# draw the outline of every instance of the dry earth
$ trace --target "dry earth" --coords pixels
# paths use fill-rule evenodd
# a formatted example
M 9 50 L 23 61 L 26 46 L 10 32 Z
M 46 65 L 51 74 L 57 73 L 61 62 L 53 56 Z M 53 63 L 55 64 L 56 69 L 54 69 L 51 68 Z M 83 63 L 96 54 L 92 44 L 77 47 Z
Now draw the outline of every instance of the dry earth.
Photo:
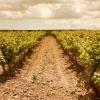
M 92 97 L 91 89 L 88 85 L 88 82 L 86 88 L 86 83 L 83 81 L 81 85 L 77 87 L 79 78 L 78 75 L 80 72 L 80 68 L 75 65 L 71 63 L 68 56 L 64 54 L 64 51 L 53 36 L 45 36 L 40 43 L 40 44 L 33 49 L 33 52 L 31 56 L 24 64 L 22 69 L 20 69 L 19 73 L 16 74 L 16 76 L 3 83 L 0 83 L 0 100 L 94 100 L 93 95 Z

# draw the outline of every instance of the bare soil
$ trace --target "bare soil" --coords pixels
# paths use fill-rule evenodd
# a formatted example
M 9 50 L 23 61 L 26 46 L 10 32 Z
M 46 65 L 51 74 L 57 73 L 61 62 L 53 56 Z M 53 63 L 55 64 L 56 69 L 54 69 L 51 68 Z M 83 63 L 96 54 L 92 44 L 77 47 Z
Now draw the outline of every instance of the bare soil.
M 48 36 L 44 37 L 38 46 L 37 46 L 32 50 L 33 52 L 30 58 L 27 59 L 27 60 L 24 64 L 22 69 L 20 69 L 19 73 L 16 74 L 16 76 L 3 83 L 0 83 L 0 100 L 94 100 L 94 94 L 91 87 L 89 86 L 88 81 L 86 84 L 86 81 L 82 80 L 80 83 L 80 79 L 81 81 L 79 74 L 80 74 L 82 70 L 78 65 L 72 64 L 72 62 L 70 61 L 68 56 L 64 54 L 64 50 L 62 49 L 60 45 L 53 36 Z

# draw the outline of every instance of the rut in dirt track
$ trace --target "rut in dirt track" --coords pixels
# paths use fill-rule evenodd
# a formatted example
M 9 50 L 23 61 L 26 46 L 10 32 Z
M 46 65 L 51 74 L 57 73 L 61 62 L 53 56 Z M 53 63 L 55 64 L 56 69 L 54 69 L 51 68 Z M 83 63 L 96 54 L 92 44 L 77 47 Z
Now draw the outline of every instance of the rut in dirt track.
M 77 75 L 78 71 L 77 66 L 73 65 L 74 66 L 71 66 L 72 64 L 69 60 L 68 56 L 64 55 L 64 52 L 60 45 L 57 43 L 56 39 L 52 36 L 46 36 L 37 47 L 33 50 L 33 54 L 32 54 L 30 59 L 27 60 L 27 62 L 25 62 L 23 68 L 20 72 L 19 74 L 18 74 L 12 79 L 6 82 L 7 83 L 0 84 L 0 100 L 92 100 L 88 92 L 88 89 L 84 87 L 85 83 L 82 87 L 78 87 L 76 86 L 78 78 Z

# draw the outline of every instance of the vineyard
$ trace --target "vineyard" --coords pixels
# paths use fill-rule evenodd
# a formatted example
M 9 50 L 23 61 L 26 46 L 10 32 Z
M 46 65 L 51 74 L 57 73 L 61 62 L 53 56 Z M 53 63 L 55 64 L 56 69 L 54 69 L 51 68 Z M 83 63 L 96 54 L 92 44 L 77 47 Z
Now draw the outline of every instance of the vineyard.
M 97 93 L 99 96 L 100 90 L 100 31 L 96 30 L 95 31 L 91 30 L 80 30 L 72 31 L 74 30 L 64 31 L 60 30 L 58 31 L 0 31 L 0 67 L 2 68 L 3 72 L 4 75 L 13 76 L 15 75 L 20 65 L 28 54 L 36 45 L 36 44 L 40 44 L 40 40 L 45 37 L 48 36 L 48 37 L 52 36 L 56 38 L 57 42 L 60 44 L 64 51 L 64 55 L 67 55 L 73 64 L 77 67 L 81 66 L 84 70 L 81 71 L 81 77 L 83 74 L 87 74 L 85 76 L 86 76 L 89 82 L 93 88 Z M 49 53 L 46 53 L 45 55 L 45 52 L 52 52 L 53 57 L 55 56 L 53 55 L 57 56 L 55 49 L 55 44 L 51 41 L 56 41 L 51 38 L 51 40 L 47 39 L 44 40 L 44 46 L 46 46 L 43 50 L 47 50 L 42 53 L 42 48 L 41 48 L 37 54 L 40 52 L 40 58 L 36 58 L 38 59 L 36 65 L 33 66 L 37 66 L 39 61 L 41 61 L 40 67 L 42 64 L 43 61 L 44 63 L 43 67 L 48 65 L 44 64 L 48 62 L 50 66 L 53 65 L 54 67 L 54 60 L 57 58 L 55 57 L 53 61 L 53 59 Z M 86 100 L 84 99 L 69 99 L 72 100 Z M 33 76 L 33 79 L 36 80 L 36 76 Z M 38 76 L 41 73 L 45 73 L 44 72 L 39 72 Z M 43 78 L 44 80 L 45 76 L 41 76 L 41 78 Z M 31 69 L 30 73 L 32 72 L 33 75 L 32 69 L 31 67 L 30 71 Z M 46 44 L 46 41 L 51 42 Z M 54 99 L 57 100 L 64 100 L 62 99 Z M 41 59 L 47 59 L 42 61 L 41 60 Z M 44 57 L 42 57 L 42 55 L 43 53 L 44 55 Z M 59 75 L 63 75 L 61 73 L 61 71 Z M 50 50 L 53 48 L 55 50 Z M 80 80 L 77 81 L 80 82 Z M 51 46 L 54 45 L 53 47 Z M 18 99 L 13 99 L 16 100 Z M 41 100 L 43 99 L 38 99 Z M 88 99 L 91 100 L 93 99 Z M 52 68 L 54 69 L 56 68 Z M 45 71 L 47 71 L 46 69 Z M 65 75 L 64 77 L 66 77 Z M 2 100 L 4 100 L 3 98 Z M 27 98 L 26 100 L 28 100 Z M 31 100 L 30 98 L 29 100 Z M 43 100 L 45 100 L 44 98 Z M 52 98 L 51 100 L 53 100 Z M 34 56 L 34 53 L 33 54 Z M 49 58 L 50 57 L 52 58 Z M 63 64 L 62 65 L 63 67 Z
M 63 47 L 67 54 L 71 55 L 70 56 L 75 62 L 87 67 L 91 67 L 91 69 L 94 69 L 92 70 L 94 71 L 90 72 L 91 76 L 91 81 L 93 81 L 93 83 L 100 86 L 100 71 L 99 73 L 100 69 L 100 31 L 53 31 L 52 34 L 54 34 L 57 38 Z
M 40 38 L 46 34 L 46 32 L 42 31 L 0 31 L 0 63 L 3 69 L 4 73 L 6 73 L 5 65 L 6 66 L 8 67 L 7 71 L 8 71 L 10 75 L 13 75 L 15 72 L 17 68 L 20 61 L 24 58 L 26 53 L 31 50 L 31 48 L 39 42 Z
M 93 74 L 92 79 L 93 82 L 94 80 L 94 83 L 100 85 L 100 71 L 99 73 L 94 72 L 96 71 L 97 69 L 97 72 L 99 71 L 100 67 L 100 31 L 53 31 L 52 34 L 54 34 L 57 38 L 63 47 L 64 49 L 71 57 L 75 62 L 80 64 L 84 66 L 92 67 L 94 69 L 93 72 L 95 73 L 91 73 Z

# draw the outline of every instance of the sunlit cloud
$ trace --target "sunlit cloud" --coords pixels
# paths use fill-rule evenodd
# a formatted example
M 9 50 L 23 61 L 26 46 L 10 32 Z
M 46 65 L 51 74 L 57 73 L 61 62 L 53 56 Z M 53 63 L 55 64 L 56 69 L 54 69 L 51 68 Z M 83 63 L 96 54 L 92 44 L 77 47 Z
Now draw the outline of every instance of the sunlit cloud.
M 32 20 L 33 21 L 34 20 L 36 26 L 38 26 L 38 24 L 36 24 L 37 18 L 40 23 L 39 25 L 41 24 L 53 26 L 54 24 L 54 26 L 65 27 L 75 27 L 75 28 L 80 26 L 82 27 L 84 26 L 89 27 L 85 25 L 90 25 L 89 28 L 92 27 L 99 27 L 100 25 L 98 24 L 100 20 L 100 0 L 0 0 L 0 27 L 7 27 L 9 26 L 16 27 L 20 28 L 21 25 L 25 27 L 27 27 L 27 25 L 30 27 L 31 27 L 29 23 L 33 24 Z M 59 19 L 62 20 L 63 18 L 63 21 L 59 21 Z M 40 20 L 46 20 L 41 22 Z M 29 24 L 25 24 L 26 23 L 27 23 Z M 27 21 L 28 19 L 28 23 Z M 11 24 L 12 23 L 14 24 Z
M 62 18 L 67 19 L 74 18 L 72 19 L 79 18 L 99 18 L 100 16 L 100 0 L 70 0 L 71 1 L 67 0 L 44 0 L 46 1 L 40 0 L 9 0 L 3 1 L 5 0 L 0 0 L 0 19 L 17 19 L 24 18 L 22 19 L 35 18 Z

